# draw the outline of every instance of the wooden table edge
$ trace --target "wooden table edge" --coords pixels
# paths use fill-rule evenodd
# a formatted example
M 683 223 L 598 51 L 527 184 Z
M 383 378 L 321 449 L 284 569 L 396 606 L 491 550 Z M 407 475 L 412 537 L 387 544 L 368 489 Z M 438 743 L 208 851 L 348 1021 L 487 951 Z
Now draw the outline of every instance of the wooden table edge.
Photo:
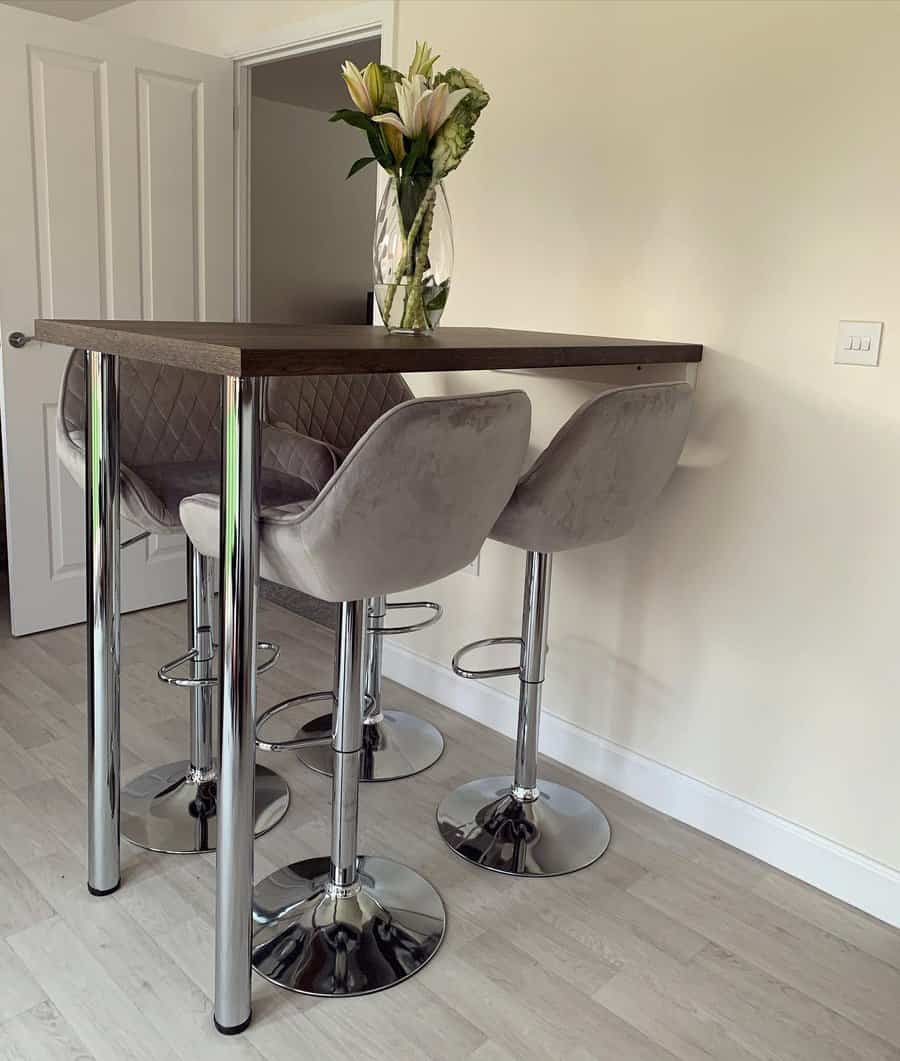
M 654 365 L 696 363 L 702 361 L 703 345 L 696 343 L 606 338 L 596 340 L 598 345 L 558 343 L 561 338 L 580 338 L 548 333 L 521 333 L 535 338 L 534 344 L 522 346 L 472 342 L 458 346 L 430 344 L 431 339 L 396 335 L 382 345 L 341 348 L 311 342 L 309 348 L 282 350 L 147 333 L 134 329 L 117 329 L 115 320 L 101 326 L 97 323 L 39 318 L 34 321 L 34 336 L 38 340 L 71 347 L 97 349 L 106 353 L 209 373 L 254 378 L 283 375 L 329 375 L 349 373 L 429 372 Z M 506 329 L 478 329 L 460 331 L 503 335 Z M 438 337 L 452 339 L 453 329 L 447 329 Z M 538 336 L 547 334 L 548 346 L 541 345 Z M 196 326 L 203 322 L 184 322 Z

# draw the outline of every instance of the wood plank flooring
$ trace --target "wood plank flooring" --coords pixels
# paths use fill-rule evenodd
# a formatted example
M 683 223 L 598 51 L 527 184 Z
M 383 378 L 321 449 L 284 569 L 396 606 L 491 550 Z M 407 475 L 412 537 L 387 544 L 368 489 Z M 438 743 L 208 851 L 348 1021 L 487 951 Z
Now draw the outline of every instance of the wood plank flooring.
M 900 1061 L 900 933 L 736 851 L 547 760 L 543 776 L 575 785 L 604 807 L 614 827 L 611 849 L 596 866 L 570 877 L 528 882 L 475 871 L 446 849 L 433 828 L 434 808 L 444 792 L 473 777 L 510 771 L 513 745 L 507 740 L 388 681 L 389 699 L 436 722 L 447 736 L 446 754 L 430 771 L 409 780 L 363 787 L 360 850 L 396 858 L 418 868 L 440 889 L 449 912 L 448 937 L 439 955 L 421 974 L 393 990 L 359 999 L 334 1001 L 297 997 L 254 979 L 254 1021 L 243 1037 L 223 1038 L 211 1029 L 214 857 L 160 856 L 123 844 L 123 888 L 110 898 L 91 898 L 85 890 L 84 628 L 70 628 L 17 640 L 0 631 L 0 1061 L 202 1061 L 206 1059 L 434 1059 L 488 1061 L 535 1058 L 715 1061 Z M 159 663 L 183 651 L 184 608 L 179 604 L 125 617 L 123 624 L 123 771 L 126 778 L 151 765 L 184 757 L 187 737 L 187 695 L 163 687 L 154 676 Z M 292 756 L 262 755 L 262 760 L 288 776 L 294 797 L 287 820 L 256 844 L 257 877 L 292 859 L 327 853 L 330 781 L 301 767 Z M 259 630 L 283 645 L 282 661 L 261 680 L 260 704 L 330 685 L 332 634 L 264 601 Z

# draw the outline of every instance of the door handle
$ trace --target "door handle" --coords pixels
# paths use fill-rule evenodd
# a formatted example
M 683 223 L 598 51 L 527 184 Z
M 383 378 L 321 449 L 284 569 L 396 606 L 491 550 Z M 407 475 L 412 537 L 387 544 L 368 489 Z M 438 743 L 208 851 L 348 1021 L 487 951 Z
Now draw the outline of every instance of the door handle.
M 9 334 L 8 339 L 9 344 L 14 348 L 19 349 L 23 347 L 35 337 L 31 336 L 26 336 L 24 333 L 16 331 Z

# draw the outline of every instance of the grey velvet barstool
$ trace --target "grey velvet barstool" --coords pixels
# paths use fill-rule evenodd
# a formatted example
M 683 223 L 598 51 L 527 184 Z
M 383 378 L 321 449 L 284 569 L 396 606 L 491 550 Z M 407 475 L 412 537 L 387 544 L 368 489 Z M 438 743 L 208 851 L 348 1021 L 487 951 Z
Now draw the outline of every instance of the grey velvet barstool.
M 442 901 L 433 886 L 411 868 L 384 858 L 357 854 L 357 828 L 365 691 L 366 599 L 427 584 L 471 563 L 513 490 L 527 446 L 531 407 L 523 392 L 511 391 L 462 397 L 412 400 L 393 407 L 368 429 L 314 501 L 262 509 L 259 526 L 261 575 L 340 606 L 332 732 L 279 742 L 258 736 L 257 745 L 271 751 L 290 750 L 315 741 L 329 743 L 332 757 L 332 820 L 330 857 L 308 859 L 277 870 L 255 887 L 252 952 L 254 969 L 270 981 L 293 991 L 324 996 L 358 995 L 390 987 L 418 971 L 434 955 L 444 935 L 445 917 Z M 181 519 L 197 550 L 211 556 L 219 549 L 219 498 L 206 494 L 181 502 Z M 304 694 L 276 705 L 258 717 L 257 734 L 284 709 L 328 694 Z
M 439 620 L 442 608 L 434 601 L 390 602 L 382 594 L 367 601 L 368 618 L 365 652 L 366 700 L 360 780 L 365 781 L 392 781 L 427 770 L 442 755 L 444 744 L 440 731 L 433 724 L 382 700 L 382 635 L 415 633 Z M 264 400 L 265 419 L 272 425 L 292 430 L 328 446 L 336 470 L 345 455 L 382 413 L 414 396 L 400 373 L 275 377 L 268 380 Z M 314 744 L 297 752 L 300 761 L 318 772 L 330 774 L 333 763 L 329 747 Z M 390 610 L 427 610 L 430 614 L 424 620 L 402 625 L 388 625 Z M 301 735 L 330 735 L 332 716 L 327 712 L 306 723 Z
M 141 532 L 123 543 L 123 549 L 151 536 L 181 532 L 178 504 L 185 497 L 205 489 L 218 489 L 220 470 L 220 421 L 221 383 L 216 376 L 122 358 L 119 369 L 121 511 Z M 218 725 L 213 705 L 214 612 L 211 564 L 187 542 L 188 651 L 159 670 L 160 680 L 191 691 L 189 758 L 155 767 L 129 782 L 121 791 L 121 830 L 128 840 L 144 848 L 173 854 L 215 850 Z M 329 448 L 288 431 L 266 426 L 262 434 L 263 496 L 270 504 L 312 497 L 334 470 Z M 76 349 L 70 356 L 62 381 L 57 419 L 57 450 L 60 460 L 82 487 L 85 479 L 85 352 Z M 287 811 L 290 793 L 284 778 L 265 766 L 256 767 L 256 831 L 259 835 L 274 826 Z M 274 664 L 278 646 L 263 641 L 268 657 L 259 667 L 262 671 Z
M 517 547 L 526 553 L 521 637 L 490 638 L 464 646 L 452 659 L 453 671 L 467 679 L 516 675 L 519 680 L 519 713 L 514 775 L 473 780 L 447 795 L 437 809 L 437 826 L 446 843 L 460 856 L 485 869 L 521 876 L 551 876 L 569 873 L 589 865 L 602 855 L 610 842 L 610 826 L 603 812 L 577 791 L 536 777 L 542 690 L 547 652 L 552 554 L 607 541 L 624 536 L 655 501 L 675 469 L 687 434 L 693 390 L 686 382 L 619 388 L 588 401 L 570 418 L 523 477 L 489 537 Z M 498 644 L 514 644 L 520 649 L 516 666 L 478 670 L 463 667 L 462 658 L 472 650 Z

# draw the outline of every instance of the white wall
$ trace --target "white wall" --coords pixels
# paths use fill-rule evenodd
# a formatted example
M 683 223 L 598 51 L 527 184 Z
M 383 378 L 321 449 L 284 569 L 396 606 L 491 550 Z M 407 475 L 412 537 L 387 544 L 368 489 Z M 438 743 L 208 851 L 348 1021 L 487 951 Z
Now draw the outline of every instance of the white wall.
M 345 181 L 351 163 L 367 152 L 364 136 L 346 126 L 329 123 L 327 113 L 259 97 L 252 98 L 251 208 L 251 319 L 259 321 L 297 321 L 307 323 L 365 323 L 366 294 L 372 287 L 371 253 L 375 202 L 375 172 L 370 168 Z
M 296 24 L 344 9 L 359 7 L 357 0 L 132 0 L 132 2 L 88 19 L 92 23 L 109 29 L 146 37 L 182 47 L 222 55 L 237 54 L 254 45 L 259 37 L 280 27 Z
M 900 6 L 893 2 L 538 2 L 401 0 L 398 13 L 399 56 L 410 55 L 416 38 L 431 40 L 444 59 L 476 70 L 493 95 L 470 156 L 448 183 L 457 239 L 456 277 L 445 321 L 692 340 L 706 343 L 691 444 L 681 468 L 651 519 L 623 542 L 559 557 L 555 572 L 547 706 L 560 716 L 886 863 L 900 868 L 898 749 L 900 745 L 900 500 L 900 357 L 897 283 L 900 236 L 900 64 Z M 446 620 L 407 643 L 443 664 L 463 640 L 516 631 L 522 557 L 489 543 L 478 579 L 458 574 L 434 590 L 447 607 Z M 464 386 L 525 384 L 535 403 L 535 441 L 540 445 L 591 390 L 581 383 L 508 376 L 467 377 Z M 881 368 L 835 368 L 830 360 L 838 318 L 885 320 Z M 98 20 L 159 33 L 160 4 L 140 0 Z M 221 2 L 222 20 L 209 16 L 209 44 L 196 34 L 183 43 L 212 49 L 233 6 Z M 419 378 L 416 389 L 462 384 Z

